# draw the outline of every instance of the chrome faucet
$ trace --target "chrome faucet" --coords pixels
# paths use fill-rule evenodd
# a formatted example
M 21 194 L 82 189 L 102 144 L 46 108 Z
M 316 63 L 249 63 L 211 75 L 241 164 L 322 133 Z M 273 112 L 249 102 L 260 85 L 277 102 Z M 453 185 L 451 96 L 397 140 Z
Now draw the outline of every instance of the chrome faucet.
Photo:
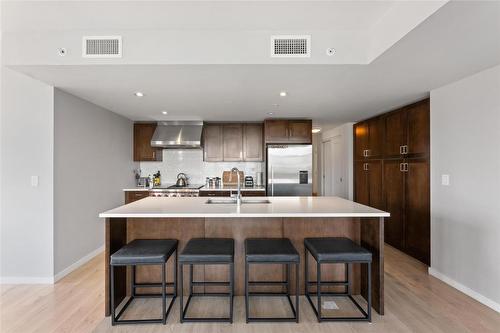
M 241 187 L 240 183 L 241 183 L 240 177 L 240 173 L 238 169 L 239 168 L 234 167 L 231 169 L 231 173 L 237 172 L 237 188 L 236 203 L 237 205 L 241 205 Z

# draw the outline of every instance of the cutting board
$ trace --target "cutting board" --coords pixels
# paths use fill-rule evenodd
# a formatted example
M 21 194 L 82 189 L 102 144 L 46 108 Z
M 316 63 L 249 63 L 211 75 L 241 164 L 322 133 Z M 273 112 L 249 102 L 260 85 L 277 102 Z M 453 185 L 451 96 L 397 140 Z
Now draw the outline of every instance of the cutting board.
M 235 172 L 227 171 L 223 171 L 223 176 L 222 180 L 224 185 L 237 185 L 237 173 Z M 244 173 L 243 171 L 239 171 L 240 177 L 240 184 L 243 184 L 244 182 Z

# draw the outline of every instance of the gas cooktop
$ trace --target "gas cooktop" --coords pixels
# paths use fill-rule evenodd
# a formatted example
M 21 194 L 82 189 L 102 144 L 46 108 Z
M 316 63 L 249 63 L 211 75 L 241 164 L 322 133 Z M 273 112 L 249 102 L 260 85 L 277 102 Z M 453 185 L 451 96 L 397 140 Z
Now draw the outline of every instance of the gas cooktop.
M 152 189 L 154 190 L 181 190 L 185 189 L 194 190 L 199 189 L 205 185 L 202 184 L 190 184 L 186 186 L 181 186 L 173 185 L 166 187 L 156 187 Z

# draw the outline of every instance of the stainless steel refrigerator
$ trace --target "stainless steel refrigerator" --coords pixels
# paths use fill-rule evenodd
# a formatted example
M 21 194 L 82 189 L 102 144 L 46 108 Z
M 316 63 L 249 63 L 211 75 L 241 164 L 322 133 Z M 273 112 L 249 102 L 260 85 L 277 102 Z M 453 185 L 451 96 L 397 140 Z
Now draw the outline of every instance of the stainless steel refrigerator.
M 266 161 L 267 171 L 266 176 L 267 182 L 266 187 L 268 196 L 312 196 L 312 145 L 293 145 L 268 145 L 266 151 L 267 156 Z

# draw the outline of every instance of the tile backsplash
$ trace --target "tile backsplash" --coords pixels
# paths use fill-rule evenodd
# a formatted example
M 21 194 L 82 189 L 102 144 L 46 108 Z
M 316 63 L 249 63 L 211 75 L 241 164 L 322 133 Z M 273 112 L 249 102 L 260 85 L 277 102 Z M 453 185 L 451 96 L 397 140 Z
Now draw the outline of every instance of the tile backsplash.
M 206 177 L 222 177 L 223 171 L 230 170 L 235 167 L 244 172 L 245 176 L 251 176 L 255 177 L 256 173 L 265 171 L 265 162 L 203 162 L 203 149 L 188 149 L 184 150 L 170 149 L 163 149 L 163 162 L 140 162 L 140 168 L 142 172 L 142 176 L 146 176 L 154 174 L 159 170 L 161 174 L 162 185 L 175 183 L 177 174 L 181 172 L 185 173 L 188 177 L 191 184 L 204 184 Z

